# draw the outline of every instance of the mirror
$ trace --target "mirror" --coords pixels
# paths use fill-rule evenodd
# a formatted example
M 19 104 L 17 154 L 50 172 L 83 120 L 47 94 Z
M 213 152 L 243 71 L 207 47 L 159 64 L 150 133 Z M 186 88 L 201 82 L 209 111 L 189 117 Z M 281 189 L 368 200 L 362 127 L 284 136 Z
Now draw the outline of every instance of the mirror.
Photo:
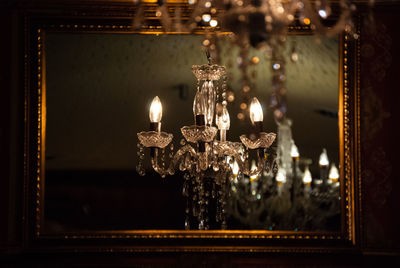
M 148 109 L 154 96 L 159 96 L 163 106 L 162 128 L 173 134 L 175 147 L 179 147 L 182 137 L 180 127 L 193 124 L 192 106 L 196 90 L 196 79 L 191 70 L 192 65 L 208 63 L 200 45 L 203 37 L 199 35 L 157 35 L 102 33 L 73 33 L 52 31 L 47 33 L 44 41 L 45 63 L 45 104 L 46 108 L 45 129 L 45 174 L 43 226 L 45 233 L 59 234 L 69 232 L 108 230 L 185 230 L 186 200 L 182 194 L 183 180 L 181 173 L 163 178 L 154 172 L 148 171 L 146 176 L 140 177 L 135 170 L 137 162 L 137 132 L 149 129 Z M 322 169 L 319 165 L 320 154 L 325 147 L 331 168 L 333 162 L 340 169 L 340 121 L 338 117 L 340 89 L 340 51 L 339 38 L 323 39 L 318 43 L 312 35 L 290 35 L 287 40 L 286 79 L 288 106 L 287 116 L 291 119 L 291 135 L 300 153 L 296 171 L 302 193 L 294 200 L 293 190 L 286 189 L 273 177 L 266 173 L 256 180 L 244 177 L 229 184 L 229 197 L 227 207 L 227 230 L 341 231 L 342 225 L 339 181 L 344 178 L 329 180 L 330 195 L 325 191 L 311 193 L 311 189 L 318 186 L 320 176 L 329 176 L 327 168 Z M 251 48 L 249 56 L 258 58 L 259 62 L 249 67 L 253 85 L 248 96 L 257 96 L 264 110 L 264 131 L 279 133 L 271 149 L 277 151 L 279 135 L 285 135 L 285 126 L 278 128 L 268 107 L 271 93 L 271 60 L 262 52 Z M 241 120 L 238 116 L 242 102 L 240 73 L 237 67 L 237 49 L 231 47 L 229 41 L 221 41 L 220 64 L 228 67 L 228 90 L 233 92 L 234 100 L 228 104 L 231 121 L 228 139 L 239 142 L 239 136 L 247 131 L 251 123 L 248 117 Z M 309 186 L 303 183 L 304 172 L 308 166 L 314 182 Z M 209 218 L 209 229 L 221 229 L 220 224 Z M 293 43 L 299 60 L 292 62 L 290 56 Z M 197 225 L 192 218 L 190 229 L 197 230 Z M 215 217 L 215 212 L 209 211 L 210 217 Z M 210 203 L 217 201 L 210 197 Z

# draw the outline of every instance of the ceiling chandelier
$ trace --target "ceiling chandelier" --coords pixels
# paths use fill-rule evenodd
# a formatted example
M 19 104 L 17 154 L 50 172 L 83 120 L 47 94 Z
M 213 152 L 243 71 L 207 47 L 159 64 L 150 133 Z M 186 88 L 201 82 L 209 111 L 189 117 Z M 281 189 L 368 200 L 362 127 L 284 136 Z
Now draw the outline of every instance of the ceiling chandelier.
M 193 222 L 198 223 L 198 229 L 202 230 L 209 229 L 210 215 L 215 215 L 215 222 L 220 224 L 222 230 L 227 228 L 226 218 L 227 188 L 234 179 L 234 175 L 239 173 L 251 177 L 258 177 L 262 172 L 271 170 L 272 162 L 266 151 L 275 140 L 276 134 L 272 133 L 266 133 L 262 131 L 263 113 L 261 106 L 257 99 L 253 98 L 250 107 L 250 116 L 253 127 L 250 133 L 240 136 L 241 143 L 226 140 L 226 134 L 230 127 L 230 117 L 227 109 L 226 92 L 226 72 L 225 67 L 212 64 L 209 56 L 209 64 L 203 65 L 193 65 L 192 70 L 197 79 L 197 91 L 193 102 L 194 125 L 181 127 L 181 132 L 184 138 L 180 141 L 181 146 L 174 154 L 174 148 L 171 142 L 173 138 L 172 134 L 161 131 L 162 107 L 160 99 L 156 96 L 151 103 L 149 115 L 150 121 L 150 130 L 138 133 L 139 161 L 137 170 L 140 175 L 145 175 L 145 170 L 143 165 L 144 155 L 144 148 L 150 148 L 151 162 L 152 169 L 163 177 L 174 174 L 177 169 L 184 173 L 183 194 L 186 198 L 186 210 L 185 229 L 190 229 Z M 255 166 L 249 167 L 250 151 L 255 151 L 257 162 Z M 166 150 L 170 144 L 168 155 Z M 167 166 L 166 156 L 169 163 Z
M 220 37 L 226 37 L 226 33 L 230 33 L 230 39 L 239 49 L 237 64 L 241 74 L 240 92 L 235 93 L 241 97 L 241 104 L 248 103 L 251 98 L 252 80 L 248 73 L 248 67 L 255 63 L 253 59 L 249 59 L 249 47 L 264 50 L 271 60 L 272 84 L 272 90 L 269 105 L 272 109 L 275 120 L 279 122 L 284 120 L 287 112 L 285 79 L 285 44 L 287 35 L 291 26 L 302 26 L 317 37 L 322 36 L 333 36 L 345 31 L 351 37 L 358 38 L 352 19 L 352 13 L 357 9 L 351 0 L 343 0 L 335 1 L 333 5 L 330 0 L 319 0 L 315 1 L 307 0 L 189 0 L 183 6 L 181 2 L 162 0 L 158 0 L 154 15 L 159 18 L 163 31 L 167 32 L 190 33 L 203 28 L 204 39 L 201 45 L 209 51 L 216 62 L 220 63 L 219 49 L 217 43 Z M 138 5 L 133 22 L 133 27 L 139 30 L 144 20 L 144 6 L 140 0 L 133 1 Z M 242 120 L 249 114 L 247 105 L 241 105 L 237 117 Z M 294 63 L 298 57 L 293 44 L 291 59 Z M 233 90 L 228 92 L 233 95 Z

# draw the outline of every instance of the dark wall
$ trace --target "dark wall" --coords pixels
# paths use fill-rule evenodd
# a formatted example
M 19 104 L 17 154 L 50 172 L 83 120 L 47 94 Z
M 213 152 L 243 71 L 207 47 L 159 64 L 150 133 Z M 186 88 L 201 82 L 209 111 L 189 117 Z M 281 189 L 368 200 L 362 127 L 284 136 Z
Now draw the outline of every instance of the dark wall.
M 392 4 L 378 6 L 375 11 L 376 25 L 375 30 L 363 27 L 361 31 L 361 154 L 363 189 L 362 194 L 361 250 L 362 254 L 326 255 L 292 255 L 216 254 L 207 255 L 195 254 L 116 255 L 112 254 L 90 255 L 46 255 L 46 251 L 31 255 L 23 253 L 22 212 L 24 208 L 21 201 L 24 189 L 22 184 L 23 168 L 23 81 L 23 22 L 22 17 L 24 5 L 8 1 L 0 3 L 0 24 L 2 28 L 0 47 L 1 54 L 0 67 L 0 225 L 0 264 L 12 265 L 17 263 L 32 267 L 54 267 L 56 263 L 67 267 L 75 265 L 95 267 L 101 265 L 105 267 L 119 266 L 124 267 L 135 265 L 148 266 L 152 264 L 156 266 L 194 266 L 210 264 L 214 266 L 237 266 L 256 267 L 262 265 L 287 266 L 341 266 L 345 264 L 356 267 L 382 265 L 389 261 L 397 261 L 400 250 L 400 220 L 399 216 L 400 206 L 400 179 L 397 172 L 400 151 L 398 140 L 400 134 L 397 126 L 400 121 L 400 110 L 398 106 L 398 81 L 400 66 L 400 37 L 397 33 L 400 25 L 399 15 L 400 10 L 399 5 Z

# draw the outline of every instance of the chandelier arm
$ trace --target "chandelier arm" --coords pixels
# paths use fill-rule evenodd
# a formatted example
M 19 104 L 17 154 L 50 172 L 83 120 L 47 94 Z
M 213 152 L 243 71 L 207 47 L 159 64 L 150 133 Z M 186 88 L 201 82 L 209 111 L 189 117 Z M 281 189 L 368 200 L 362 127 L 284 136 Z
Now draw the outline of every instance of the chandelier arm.
M 260 154 L 257 154 L 257 168 L 253 170 L 250 170 L 247 175 L 250 177 L 258 177 L 261 173 L 264 168 L 265 164 L 265 160 L 260 157 Z
M 175 170 L 177 166 L 178 163 L 185 157 L 186 153 L 189 153 L 191 157 L 195 158 L 196 156 L 196 152 L 194 148 L 188 144 L 186 144 L 177 151 L 171 161 L 168 169 L 168 173 L 171 175 L 175 174 Z
M 151 157 L 151 162 L 153 170 L 157 172 L 162 177 L 166 177 L 164 176 L 168 175 L 168 170 L 165 169 L 159 166 L 158 159 L 158 155 L 159 149 L 157 148 L 155 148 L 154 153 L 154 157 Z

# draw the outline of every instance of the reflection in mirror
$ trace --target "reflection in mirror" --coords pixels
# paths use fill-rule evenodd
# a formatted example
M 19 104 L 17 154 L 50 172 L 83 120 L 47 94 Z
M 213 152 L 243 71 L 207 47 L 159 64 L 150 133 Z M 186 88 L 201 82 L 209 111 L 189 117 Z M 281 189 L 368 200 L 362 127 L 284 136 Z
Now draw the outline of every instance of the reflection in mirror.
M 202 37 L 194 35 L 162 35 L 85 34 L 47 33 L 45 42 L 46 62 L 46 98 L 47 116 L 46 120 L 45 229 L 49 232 L 58 232 L 85 230 L 159 229 L 225 229 L 308 230 L 340 230 L 340 221 L 338 175 L 334 167 L 339 168 L 338 102 L 339 98 L 339 47 L 337 38 L 323 39 L 318 44 L 312 36 L 288 36 L 288 44 L 296 44 L 296 62 L 288 51 L 286 60 L 287 119 L 277 125 L 269 108 L 272 75 L 270 59 L 262 52 L 250 49 L 249 56 L 253 63 L 248 70 L 251 80 L 251 90 L 247 95 L 259 99 L 263 113 L 263 131 L 277 134 L 275 141 L 267 150 L 249 150 L 248 168 L 252 170 L 258 157 L 268 155 L 268 166 L 255 175 L 241 173 L 233 157 L 224 157 L 229 172 L 224 183 L 215 185 L 210 171 L 201 182 L 187 180 L 177 165 L 175 176 L 161 177 L 151 169 L 150 153 L 156 151 L 161 161 L 163 151 L 139 147 L 136 133 L 149 130 L 149 108 L 154 97 L 158 96 L 162 105 L 162 131 L 173 134 L 174 152 L 186 144 L 180 131 L 181 127 L 194 125 L 193 105 L 198 85 L 196 77 L 192 72 L 192 65 L 207 64 L 207 58 L 199 46 Z M 226 41 L 221 41 L 218 65 L 226 66 L 226 107 L 230 117 L 226 140 L 239 143 L 239 137 L 253 129 L 248 113 L 251 98 L 244 98 L 237 51 Z M 140 177 L 135 168 L 141 157 L 146 175 Z M 168 167 L 171 151 L 167 145 L 164 158 Z M 214 85 L 222 92 L 225 79 Z M 247 149 L 240 145 L 243 157 Z M 200 149 L 192 143 L 194 150 Z

